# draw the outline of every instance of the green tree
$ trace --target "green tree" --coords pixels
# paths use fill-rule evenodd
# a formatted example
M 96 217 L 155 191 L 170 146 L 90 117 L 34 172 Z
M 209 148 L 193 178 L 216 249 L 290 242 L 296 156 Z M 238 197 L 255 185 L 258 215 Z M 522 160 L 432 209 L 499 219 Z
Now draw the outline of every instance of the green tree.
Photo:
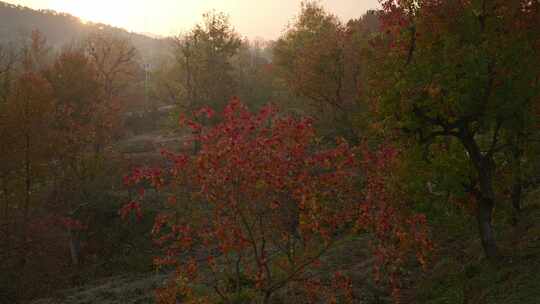
M 184 109 L 193 109 L 205 105 L 209 105 L 218 108 L 223 108 L 226 103 L 236 92 L 236 81 L 233 76 L 233 68 L 230 59 L 237 54 L 241 46 L 241 41 L 237 34 L 232 27 L 227 16 L 222 13 L 217 13 L 212 11 L 203 15 L 204 20 L 202 24 L 196 25 L 189 33 L 176 37 L 173 44 L 178 82 L 173 90 L 178 97 L 177 104 Z
M 238 53 L 232 59 L 233 68 L 234 68 L 233 74 L 237 84 L 237 95 L 241 100 L 245 100 L 246 104 L 254 108 L 259 108 L 266 104 L 274 99 L 276 87 L 274 84 L 275 77 L 272 71 L 271 59 L 265 56 L 265 50 L 267 46 L 266 42 L 258 40 L 250 41 L 246 39 L 243 41 Z
M 309 104 L 298 105 L 300 108 L 317 117 L 328 135 L 333 136 L 344 136 L 350 140 L 357 140 L 358 136 L 354 121 L 360 112 L 359 103 L 360 96 L 358 92 L 362 79 L 362 69 L 363 63 L 360 54 L 367 46 L 369 31 L 362 19 L 350 22 L 346 26 L 335 16 L 325 11 L 317 2 L 302 2 L 301 14 L 290 28 L 277 42 L 274 48 L 274 62 L 277 68 L 277 73 L 285 82 L 288 88 L 298 97 Z
M 395 129 L 407 137 L 413 136 L 418 142 L 427 146 L 449 140 L 458 143 L 469 159 L 474 181 L 469 189 L 476 197 L 476 213 L 482 245 L 488 259 L 498 256 L 494 232 L 492 226 L 492 218 L 496 200 L 495 177 L 505 160 L 502 152 L 507 151 L 518 134 L 535 133 L 533 110 L 534 100 L 538 101 L 540 66 L 539 48 L 538 11 L 540 4 L 536 1 L 384 1 L 382 19 L 386 33 L 375 42 L 377 49 L 373 59 L 371 101 L 383 124 L 392 135 Z

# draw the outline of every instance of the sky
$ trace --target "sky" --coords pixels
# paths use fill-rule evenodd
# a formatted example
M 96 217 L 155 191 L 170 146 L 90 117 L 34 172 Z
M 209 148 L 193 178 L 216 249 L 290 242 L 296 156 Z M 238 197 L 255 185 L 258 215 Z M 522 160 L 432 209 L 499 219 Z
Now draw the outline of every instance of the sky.
M 201 21 L 203 13 L 213 9 L 228 14 L 231 22 L 239 33 L 250 38 L 274 39 L 278 37 L 295 16 L 299 14 L 301 0 L 8 0 L 4 1 L 37 9 L 49 9 L 72 14 L 84 20 L 104 23 L 141 33 L 150 33 L 165 36 L 175 35 L 187 31 L 197 23 Z M 320 0 L 321 4 L 330 12 L 338 16 L 344 21 L 359 17 L 369 9 L 379 8 L 378 0 Z

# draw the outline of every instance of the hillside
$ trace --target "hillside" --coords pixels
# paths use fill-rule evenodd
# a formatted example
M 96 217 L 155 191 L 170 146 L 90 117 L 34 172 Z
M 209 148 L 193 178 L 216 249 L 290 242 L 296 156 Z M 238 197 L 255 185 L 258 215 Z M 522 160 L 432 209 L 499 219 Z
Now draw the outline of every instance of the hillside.
M 133 33 L 123 29 L 99 23 L 83 22 L 77 17 L 66 13 L 62 13 L 51 10 L 36 10 L 23 6 L 15 5 L 0 1 L 0 43 L 15 42 L 22 36 L 28 35 L 32 30 L 37 29 L 44 33 L 50 44 L 56 47 L 60 47 L 65 44 L 82 38 L 94 31 L 99 30 L 109 31 L 123 37 L 128 37 L 139 50 L 142 55 L 155 57 L 167 50 L 167 44 L 166 40 L 142 34 Z
M 500 234 L 500 242 L 505 257 L 500 264 L 494 265 L 482 258 L 479 242 L 475 239 L 475 228 L 465 225 L 459 238 L 444 232 L 448 228 L 446 224 L 436 229 L 442 241 L 438 242 L 436 253 L 433 257 L 427 272 L 423 273 L 418 269 L 408 268 L 409 276 L 403 292 L 402 303 L 448 304 L 463 303 L 494 304 L 534 304 L 540 297 L 540 265 L 538 257 L 540 252 L 540 236 L 537 223 L 540 218 L 540 206 L 535 192 L 526 203 L 523 216 L 517 226 L 506 224 L 501 227 L 504 232 Z M 57 292 L 53 297 L 37 301 L 33 304 L 59 304 L 108 303 L 112 304 L 131 303 L 154 303 L 153 290 L 163 285 L 167 275 L 154 272 L 145 274 L 131 274 L 105 279 L 80 287 Z M 359 303 L 393 303 L 371 281 L 371 259 L 365 255 L 365 242 L 360 238 L 352 238 L 342 248 L 331 253 L 328 259 L 329 265 L 340 268 L 349 275 L 355 283 L 355 292 L 363 300 Z
M 382 7 L 346 21 L 326 9 L 319 0 L 303 0 L 298 14 L 277 40 L 270 42 L 242 38 L 226 13 L 213 10 L 203 14 L 203 21 L 174 39 L 83 21 L 73 15 L 6 4 L 0 1 L 0 262 L 0 304 L 117 304 L 126 303 L 193 304 L 206 303 L 229 304 L 413 304 L 540 304 L 540 19 L 540 1 L 416 1 L 379 0 Z M 127 15 L 123 2 L 108 2 L 106 7 L 70 0 L 85 5 L 69 11 L 108 13 L 95 20 L 116 20 Z M 174 10 L 158 0 L 140 9 L 157 9 L 156 22 Z M 253 7 L 243 6 L 236 10 L 253 16 Z M 188 20 L 178 15 L 170 24 Z

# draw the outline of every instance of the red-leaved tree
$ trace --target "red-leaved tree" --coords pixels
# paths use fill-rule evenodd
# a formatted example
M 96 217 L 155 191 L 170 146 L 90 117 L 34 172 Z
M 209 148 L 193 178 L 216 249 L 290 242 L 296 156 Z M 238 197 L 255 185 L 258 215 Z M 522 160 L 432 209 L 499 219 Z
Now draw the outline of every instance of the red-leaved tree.
M 419 248 L 416 238 L 425 235 L 424 230 L 408 228 L 424 225 L 420 217 L 406 221 L 384 203 L 378 207 L 379 192 L 385 189 L 374 180 L 362 196 L 361 190 L 360 164 L 353 148 L 343 141 L 332 147 L 323 147 L 318 143 L 310 119 L 281 116 L 273 106 L 267 106 L 257 113 L 251 113 L 238 100 L 233 99 L 225 109 L 217 125 L 207 128 L 190 120 L 182 122 L 194 131 L 200 150 L 194 155 L 163 152 L 170 164 L 164 168 L 150 168 L 138 169 L 124 179 L 127 185 L 149 183 L 169 196 L 165 209 L 156 219 L 153 234 L 157 243 L 165 249 L 165 254 L 155 260 L 158 265 L 175 265 L 176 275 L 167 287 L 158 291 L 159 303 L 173 303 L 180 298 L 187 303 L 251 301 L 269 303 L 273 298 L 281 296 L 301 302 L 354 302 L 354 296 L 350 279 L 340 272 L 326 273 L 316 270 L 327 252 L 360 228 L 373 232 L 378 241 L 373 243 L 379 252 L 381 266 L 404 260 L 411 248 Z M 125 217 L 133 210 L 141 217 L 141 205 L 137 202 L 130 202 L 120 211 Z M 206 107 L 195 114 L 211 118 L 215 113 Z M 378 158 L 375 163 L 381 170 L 388 159 Z M 403 224 L 402 228 L 394 227 Z

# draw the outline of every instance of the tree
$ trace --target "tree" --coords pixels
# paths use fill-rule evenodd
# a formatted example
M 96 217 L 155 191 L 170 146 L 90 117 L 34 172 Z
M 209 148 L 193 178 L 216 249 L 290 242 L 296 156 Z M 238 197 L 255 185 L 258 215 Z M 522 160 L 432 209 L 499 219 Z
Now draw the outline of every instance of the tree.
M 119 130 L 118 125 L 121 120 L 118 114 L 125 102 L 125 93 L 137 83 L 135 81 L 142 72 L 141 68 L 137 60 L 138 52 L 128 39 L 117 36 L 110 32 L 103 31 L 99 31 L 91 34 L 84 42 L 84 47 L 90 61 L 94 67 L 97 73 L 97 77 L 104 95 L 102 103 L 96 110 L 104 112 L 96 116 L 100 121 L 95 120 L 97 139 L 95 145 L 95 149 L 96 155 L 99 155 L 102 151 L 106 142 L 116 134 L 109 132 L 112 130 Z
M 49 83 L 39 75 L 46 63 L 46 58 L 48 54 L 48 49 L 46 45 L 46 40 L 38 31 L 34 31 L 28 44 L 22 48 L 22 58 L 23 71 L 12 85 L 5 108 L 5 135 L 9 138 L 6 142 L 11 144 L 11 149 L 7 155 L 15 165 L 11 173 L 15 174 L 14 179 L 22 178 L 20 197 L 22 202 L 20 207 L 22 211 L 20 229 L 24 247 L 28 239 L 27 228 L 30 218 L 30 212 L 36 181 L 43 176 L 43 166 L 51 152 L 51 142 L 46 139 L 52 134 L 45 131 L 51 117 L 53 100 Z M 21 258 L 23 265 L 26 261 L 24 253 Z
M 107 105 L 103 87 L 99 79 L 97 70 L 90 58 L 82 50 L 71 47 L 65 49 L 60 53 L 51 67 L 44 73 L 50 84 L 56 101 L 54 122 L 50 128 L 55 131 L 58 145 L 55 150 L 54 161 L 50 166 L 54 174 L 53 193 L 52 197 L 60 208 L 55 211 L 70 221 L 65 227 L 68 233 L 72 260 L 72 265 L 78 266 L 80 259 L 80 241 L 76 230 L 81 224 L 76 220 L 78 211 L 88 203 L 90 193 L 94 190 L 89 188 L 103 165 L 100 159 L 96 159 L 90 151 L 98 144 L 105 144 L 109 142 L 98 142 L 97 134 L 101 131 L 104 126 L 103 122 L 114 118 L 114 113 L 109 113 L 110 109 Z
M 6 250 L 8 261 L 16 263 L 7 265 L 19 268 L 21 275 L 16 285 L 21 293 L 24 285 L 18 284 L 24 281 L 27 276 L 27 266 L 33 253 L 34 244 L 31 227 L 34 220 L 35 209 L 43 203 L 40 199 L 43 192 L 43 186 L 47 181 L 47 162 L 51 156 L 53 148 L 54 138 L 48 128 L 52 117 L 52 99 L 50 85 L 40 76 L 32 72 L 27 72 L 19 76 L 13 85 L 6 110 L 10 114 L 2 120 L 2 143 L 9 146 L 2 149 L 9 154 L 1 156 L 9 165 L 3 167 L 2 177 L 6 214 L 11 210 L 16 212 L 11 213 L 8 225 L 12 224 L 13 230 L 6 237 L 10 243 Z
M 12 291 L 16 297 L 23 298 L 30 271 L 38 247 L 42 245 L 34 235 L 37 222 L 37 210 L 44 206 L 44 195 L 50 171 L 48 165 L 53 156 L 55 135 L 49 127 L 53 121 L 54 101 L 50 85 L 42 75 L 43 69 L 48 65 L 49 53 L 45 38 L 38 31 L 34 31 L 29 39 L 21 47 L 15 61 L 11 62 L 11 66 L 5 79 L 5 99 L 0 106 L 0 137 L 2 142 L 0 175 L 2 198 L 4 203 L 3 214 L 3 231 L 2 239 L 6 241 L 5 251 L 2 252 L 2 258 L 5 262 L 4 267 L 11 271 L 17 268 L 19 274 L 14 282 Z
M 169 164 L 163 168 L 139 168 L 125 178 L 126 185 L 135 185 L 147 182 L 169 195 L 166 210 L 156 217 L 153 232 L 157 244 L 165 248 L 165 255 L 155 260 L 158 265 L 176 265 L 176 274 L 169 287 L 160 291 L 158 298 L 163 303 L 174 303 L 178 296 L 193 303 L 219 301 L 229 303 L 243 299 L 268 303 L 280 293 L 299 302 L 336 301 L 340 299 L 350 302 L 354 298 L 350 281 L 340 272 L 333 277 L 316 272 L 317 266 L 330 249 L 336 247 L 357 229 L 373 233 L 378 241 L 374 243 L 380 266 L 392 276 L 392 286 L 397 287 L 398 264 L 403 263 L 412 251 L 422 258 L 429 245 L 425 238 L 425 222 L 421 217 L 404 215 L 393 203 L 404 196 L 383 193 L 387 186 L 382 174 L 391 168 L 397 154 L 392 149 L 384 150 L 377 154 L 366 153 L 366 168 L 372 166 L 363 196 L 359 192 L 358 160 L 353 148 L 342 141 L 333 147 L 325 148 L 318 145 L 310 119 L 282 116 L 271 106 L 264 107 L 257 113 L 251 113 L 237 100 L 233 100 L 225 108 L 219 123 L 209 129 L 189 119 L 185 123 L 197 131 L 195 140 L 200 142 L 201 149 L 193 155 L 164 152 Z M 134 210 L 139 218 L 143 215 L 138 200 L 127 204 L 120 212 L 125 217 Z M 198 284 L 206 286 L 212 292 L 199 294 L 193 287 Z M 196 115 L 214 116 L 214 112 L 208 108 L 202 108 Z
M 0 279 L 11 281 L 10 276 L 17 274 L 9 295 L 14 301 L 31 298 L 40 293 L 48 281 L 55 280 L 55 286 L 63 286 L 72 276 L 66 275 L 66 271 L 76 274 L 81 260 L 80 232 L 85 226 L 81 217 L 88 203 L 95 201 L 96 192 L 106 192 L 103 188 L 96 190 L 96 180 L 101 182 L 112 162 L 106 164 L 105 157 L 112 158 L 109 153 L 96 153 L 95 147 L 109 145 L 118 120 L 118 108 L 114 102 L 123 94 L 121 87 L 105 94 L 105 89 L 115 87 L 119 78 L 125 76 L 122 71 L 100 74 L 92 56 L 81 47 L 66 47 L 53 59 L 45 38 L 35 30 L 30 38 L 21 46 L 18 53 L 7 52 L 5 57 L 0 56 L 0 64 L 2 85 L 0 107 L 0 154 L 1 240 L 4 249 L 0 255 L 3 261 L 2 272 L 7 274 Z M 67 251 L 71 251 L 71 263 L 66 263 Z M 111 86 L 106 86 L 105 78 L 113 80 Z
M 235 94 L 236 84 L 232 74 L 231 58 L 237 54 L 241 45 L 241 41 L 229 22 L 228 17 L 222 13 L 212 12 L 203 14 L 203 23 L 198 25 L 185 35 L 176 37 L 173 44 L 176 61 L 176 68 L 180 88 L 178 104 L 189 112 L 199 107 L 210 105 L 217 108 L 223 108 L 228 100 Z
M 10 45 L 0 45 L 0 101 L 5 104 L 7 101 L 7 97 L 9 94 L 9 90 L 15 67 L 17 60 L 14 48 Z
M 107 98 L 112 98 L 119 97 L 128 86 L 132 85 L 131 80 L 139 73 L 140 68 L 136 60 L 138 55 L 137 50 L 128 39 L 117 36 L 112 33 L 104 31 L 99 31 L 91 34 L 84 43 L 86 51 L 94 64 L 96 68 Z
M 253 109 L 257 109 L 276 99 L 275 96 L 278 89 L 274 84 L 275 76 L 272 70 L 271 58 L 264 53 L 268 51 L 268 43 L 260 40 L 250 41 L 245 38 L 237 54 L 232 58 L 233 74 L 234 78 L 237 83 L 236 95 L 242 100 L 250 101 L 249 107 Z
M 326 12 L 318 3 L 309 2 L 302 2 L 302 11 L 294 24 L 289 29 L 277 42 L 274 48 L 274 62 L 278 73 L 293 93 L 308 102 L 309 106 L 301 106 L 303 110 L 307 110 L 320 120 L 325 129 L 330 129 L 330 136 L 345 136 L 348 140 L 357 141 L 359 134 L 354 122 L 361 111 L 359 107 L 360 103 L 359 87 L 362 83 L 363 56 L 359 56 L 366 46 L 370 33 L 365 21 L 360 20 L 349 22 L 346 26 L 335 16 Z
M 21 60 L 22 66 L 25 71 L 30 71 L 38 73 L 43 71 L 47 67 L 50 62 L 51 48 L 48 46 L 46 37 L 38 30 L 33 30 L 29 36 L 28 41 L 25 41 L 22 47 L 21 52 Z
M 419 143 L 429 146 L 443 139 L 455 140 L 465 152 L 475 173 L 474 182 L 470 188 L 471 193 L 476 194 L 476 212 L 479 231 L 485 254 L 489 258 L 495 258 L 498 254 L 492 224 L 492 218 L 495 202 L 494 178 L 503 161 L 500 154 L 511 144 L 504 134 L 516 134 L 513 130 L 517 121 L 529 121 L 534 99 L 538 100 L 539 57 L 538 52 L 538 1 L 384 1 L 381 18 L 385 32 L 375 43 L 376 47 L 373 72 L 372 107 L 394 135 L 396 130 L 407 136 L 414 136 Z M 529 131 L 530 123 L 520 131 Z
M 13 164 L 8 160 L 8 156 L 13 152 L 9 144 L 13 139 L 12 135 L 6 125 L 8 113 L 8 99 L 10 95 L 15 69 L 17 59 L 15 55 L 15 51 L 7 46 L 0 45 L 0 127 L 0 138 L 4 141 L 0 148 L 1 159 L 0 174 L 0 179 L 2 184 L 1 188 L 3 204 L 2 213 L 2 231 L 5 242 L 4 247 L 9 252 L 11 233 L 11 211 L 10 200 L 7 188 L 9 177 L 13 168 Z

